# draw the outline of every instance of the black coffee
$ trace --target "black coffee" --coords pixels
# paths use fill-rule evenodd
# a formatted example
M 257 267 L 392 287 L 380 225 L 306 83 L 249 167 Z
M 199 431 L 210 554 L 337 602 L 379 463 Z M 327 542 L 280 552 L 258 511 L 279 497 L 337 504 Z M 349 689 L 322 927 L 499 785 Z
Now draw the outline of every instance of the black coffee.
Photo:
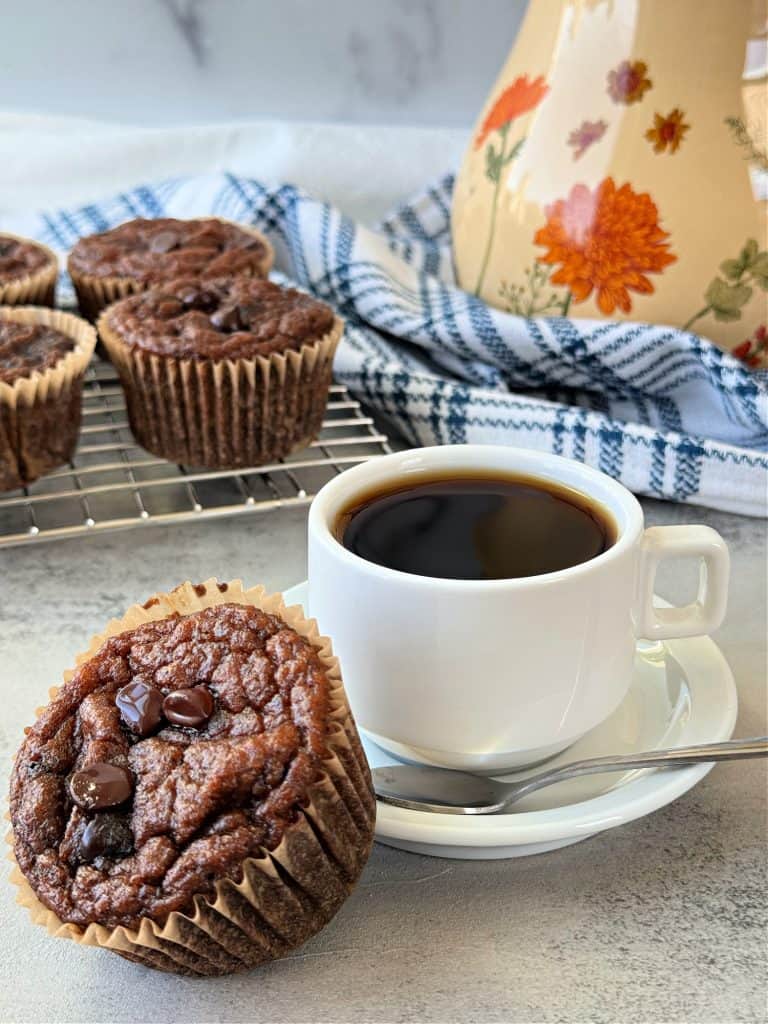
M 533 576 L 565 569 L 592 559 L 611 546 L 616 538 L 616 527 L 608 511 L 576 490 L 548 481 L 522 476 L 486 476 L 466 473 L 423 480 L 416 485 L 402 480 L 362 496 L 340 514 L 336 524 L 336 536 L 347 549 L 368 561 L 406 573 L 449 579 L 507 579 Z

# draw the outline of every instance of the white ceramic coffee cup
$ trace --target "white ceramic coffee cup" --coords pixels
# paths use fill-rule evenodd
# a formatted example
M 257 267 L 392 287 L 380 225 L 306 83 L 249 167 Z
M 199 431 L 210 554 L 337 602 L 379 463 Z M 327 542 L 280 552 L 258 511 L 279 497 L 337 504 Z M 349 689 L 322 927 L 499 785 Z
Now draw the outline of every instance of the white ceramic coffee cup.
M 578 462 L 556 456 L 502 446 L 458 445 L 411 450 L 375 459 L 344 472 L 323 487 L 312 503 L 309 516 L 309 608 L 340 658 L 345 685 L 357 722 L 378 744 L 409 760 L 486 773 L 534 763 L 562 750 L 607 717 L 621 703 L 630 685 L 637 638 L 660 639 L 706 634 L 722 623 L 727 599 L 729 553 L 717 532 L 702 525 L 644 528 L 642 509 L 633 495 L 613 479 Z M 371 563 L 344 548 L 332 532 L 340 512 L 373 488 L 468 470 L 529 475 L 566 484 L 606 507 L 617 526 L 617 542 L 594 559 L 561 571 L 525 578 L 494 580 L 452 580 L 412 575 Z M 698 600 L 684 608 L 654 608 L 653 585 L 659 561 L 683 556 L 701 561 Z

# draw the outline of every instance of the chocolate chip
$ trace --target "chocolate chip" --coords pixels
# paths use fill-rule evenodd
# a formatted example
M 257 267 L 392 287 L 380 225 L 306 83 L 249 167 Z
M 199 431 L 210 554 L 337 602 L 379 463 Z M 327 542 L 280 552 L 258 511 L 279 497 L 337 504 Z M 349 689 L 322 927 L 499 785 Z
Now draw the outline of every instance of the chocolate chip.
M 117 806 L 123 803 L 132 795 L 132 776 L 128 770 L 119 766 L 105 762 L 96 762 L 73 774 L 69 783 L 69 791 L 74 802 L 81 808 L 87 811 Z
M 160 691 L 142 682 L 136 682 L 130 683 L 118 690 L 115 699 L 123 723 L 135 734 L 142 737 L 148 736 L 160 725 L 162 718 L 163 697 Z
M 211 314 L 210 319 L 211 324 L 219 330 L 234 331 L 241 329 L 241 325 L 238 307 L 224 307 Z
M 246 330 L 250 324 L 255 312 L 254 308 L 251 306 L 241 304 L 238 308 L 238 314 L 241 326 Z
M 216 307 L 218 300 L 215 294 L 208 290 L 190 285 L 177 293 L 177 297 L 186 307 L 203 311 L 210 311 Z
M 184 305 L 193 307 L 198 304 L 201 293 L 199 289 L 193 287 L 189 287 L 178 293 L 178 298 Z
M 128 819 L 124 816 L 112 814 L 100 814 L 88 822 L 78 842 L 77 854 L 80 861 L 88 863 L 101 856 L 126 856 L 133 851 L 133 838 Z
M 198 294 L 197 303 L 197 308 L 206 311 L 212 310 L 216 307 L 218 300 L 217 296 L 209 290 L 203 289 Z
M 209 690 L 204 686 L 200 685 L 192 688 L 174 691 L 167 695 L 163 703 L 163 710 L 168 721 L 176 725 L 196 728 L 205 724 L 212 715 L 214 708 L 214 699 Z
M 167 299 L 158 303 L 156 310 L 158 316 L 162 319 L 170 319 L 177 316 L 183 312 L 184 308 L 182 303 L 175 299 Z
M 177 233 L 169 230 L 159 232 L 151 237 L 149 241 L 149 248 L 152 253 L 163 254 L 170 251 L 179 244 L 179 237 Z

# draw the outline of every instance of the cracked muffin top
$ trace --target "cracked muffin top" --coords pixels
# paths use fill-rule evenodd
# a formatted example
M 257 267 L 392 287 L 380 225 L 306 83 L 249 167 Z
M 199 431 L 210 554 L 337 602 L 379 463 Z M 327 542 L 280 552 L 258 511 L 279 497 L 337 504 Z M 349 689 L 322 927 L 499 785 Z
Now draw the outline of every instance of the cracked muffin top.
M 65 356 L 76 347 L 74 339 L 44 324 L 30 324 L 0 317 L 0 381 L 11 385 L 18 379 L 29 376 L 35 371 L 43 372 L 53 367 Z
M 0 234 L 0 282 L 21 278 L 38 272 L 51 263 L 51 255 L 46 249 L 30 240 L 22 239 Z
M 267 280 L 238 277 L 230 279 L 203 282 L 189 278 L 176 280 L 122 300 L 111 307 L 106 315 L 108 324 L 128 347 L 142 349 L 158 355 L 211 360 L 248 359 L 301 348 L 305 344 L 318 341 L 332 330 L 335 319 L 333 310 L 324 303 L 303 292 L 282 287 Z
M 143 916 L 162 924 L 173 910 L 191 912 L 195 895 L 214 896 L 217 879 L 240 879 L 243 860 L 278 845 L 320 772 L 328 726 L 330 684 L 316 648 L 281 619 L 250 606 L 230 603 L 154 621 L 108 639 L 93 657 L 81 665 L 29 730 L 16 759 L 11 782 L 11 812 L 16 860 L 39 899 L 65 923 L 136 927 Z
M 237 274 L 264 276 L 270 268 L 272 257 L 268 244 L 260 236 L 236 225 L 213 218 L 182 220 L 171 218 L 134 219 L 107 231 L 81 238 L 70 252 L 68 266 L 74 272 L 101 278 L 106 277 L 130 278 L 148 287 L 155 283 L 187 275 L 214 277 Z

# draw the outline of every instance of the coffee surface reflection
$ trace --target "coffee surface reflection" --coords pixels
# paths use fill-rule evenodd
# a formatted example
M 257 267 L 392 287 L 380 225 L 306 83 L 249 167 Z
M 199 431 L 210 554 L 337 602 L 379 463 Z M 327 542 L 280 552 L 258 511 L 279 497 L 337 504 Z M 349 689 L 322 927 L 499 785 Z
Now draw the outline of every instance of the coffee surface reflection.
M 610 547 L 616 540 L 616 525 L 606 509 L 578 491 L 556 483 L 532 477 L 456 475 L 423 479 L 417 484 L 401 481 L 361 496 L 339 515 L 335 528 L 336 538 L 349 550 L 368 561 L 405 573 L 447 579 L 511 579 L 539 575 L 565 569 L 592 559 Z

